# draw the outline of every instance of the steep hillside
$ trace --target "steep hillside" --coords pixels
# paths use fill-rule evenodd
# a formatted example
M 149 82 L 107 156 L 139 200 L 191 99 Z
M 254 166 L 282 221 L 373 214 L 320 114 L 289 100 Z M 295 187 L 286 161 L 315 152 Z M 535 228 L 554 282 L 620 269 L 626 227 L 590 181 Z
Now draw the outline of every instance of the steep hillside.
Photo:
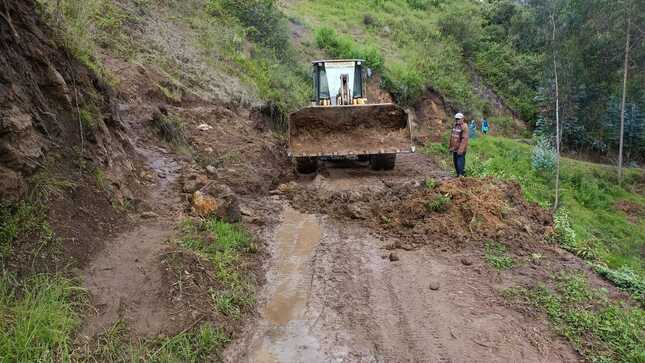
M 321 48 L 332 56 L 365 58 L 374 70 L 384 72 L 382 86 L 394 94 L 401 103 L 413 103 L 429 86 L 444 96 L 453 107 L 471 112 L 473 116 L 481 117 L 483 113 L 493 116 L 511 116 L 509 109 L 494 92 L 485 85 L 471 67 L 471 63 L 458 42 L 442 33 L 445 25 L 455 12 L 478 11 L 478 7 L 466 1 L 460 2 L 453 6 L 432 5 L 432 2 L 401 1 L 384 2 L 303 1 L 297 2 L 287 2 L 282 6 L 292 22 L 299 23 L 315 35 L 307 45 Z M 480 15 L 474 15 L 475 20 Z

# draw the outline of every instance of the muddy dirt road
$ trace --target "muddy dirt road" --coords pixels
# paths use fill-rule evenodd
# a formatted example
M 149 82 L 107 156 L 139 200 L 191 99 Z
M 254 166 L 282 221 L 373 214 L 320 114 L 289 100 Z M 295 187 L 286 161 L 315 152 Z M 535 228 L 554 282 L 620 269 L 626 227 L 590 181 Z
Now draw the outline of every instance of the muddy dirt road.
M 175 235 L 174 227 L 182 212 L 181 201 L 173 188 L 179 175 L 180 165 L 170 157 L 164 149 L 140 147 L 137 151 L 144 157 L 151 181 L 154 186 L 145 201 L 148 211 L 141 214 L 132 229 L 113 238 L 108 245 L 87 267 L 83 273 L 85 287 L 91 293 L 96 311 L 85 323 L 81 335 L 89 339 L 104 331 L 120 320 L 128 322 L 134 332 L 143 336 L 153 336 L 167 330 L 171 322 L 168 319 L 169 312 L 164 304 L 159 304 L 160 294 L 163 289 L 160 256 L 166 247 L 165 243 Z
M 386 250 L 394 241 L 357 224 L 340 222 L 323 213 L 311 214 L 298 211 L 281 196 L 275 196 L 266 203 L 279 203 L 283 208 L 278 224 L 266 230 L 265 237 L 272 256 L 268 262 L 267 283 L 260 297 L 259 318 L 247 328 L 244 337 L 231 346 L 225 354 L 229 362 L 574 362 L 580 360 L 570 346 L 552 335 L 544 325 L 505 307 L 496 289 L 502 284 L 502 279 L 491 274 L 483 263 L 468 251 L 454 252 L 426 247 L 414 251 Z M 380 175 L 363 169 L 326 168 L 316 179 L 303 178 L 297 183 L 334 191 L 369 193 L 387 184 L 408 182 L 431 170 L 428 161 L 419 155 L 404 156 L 396 171 Z

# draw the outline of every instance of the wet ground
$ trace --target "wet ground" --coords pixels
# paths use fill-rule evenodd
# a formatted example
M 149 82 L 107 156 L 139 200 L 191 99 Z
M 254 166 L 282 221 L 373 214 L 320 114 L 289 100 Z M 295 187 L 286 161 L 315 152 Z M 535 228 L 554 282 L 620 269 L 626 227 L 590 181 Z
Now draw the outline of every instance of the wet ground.
M 259 318 L 246 328 L 244 336 L 233 344 L 226 353 L 226 360 L 232 362 L 574 362 L 580 360 L 569 345 L 553 335 L 542 323 L 527 318 L 505 306 L 497 290 L 500 280 L 491 277 L 487 267 L 480 260 L 469 255 L 472 251 L 450 252 L 427 247 L 412 251 L 394 251 L 395 257 L 384 247 L 393 245 L 392 239 L 357 224 L 338 221 L 322 213 L 310 214 L 297 211 L 279 196 L 268 202 L 282 204 L 280 223 L 267 229 L 265 238 L 271 252 L 271 258 L 267 265 L 267 282 L 259 300 Z M 424 172 L 424 158 L 417 155 L 405 156 L 395 172 L 380 174 L 359 168 L 348 169 L 327 164 L 318 177 L 303 177 L 298 183 L 336 191 L 342 190 L 358 193 L 369 193 L 386 183 L 410 181 Z M 461 262 L 465 257 L 475 263 L 466 265 Z
M 83 271 L 84 286 L 92 294 L 92 303 L 96 310 L 85 322 L 81 335 L 89 339 L 104 331 L 120 320 L 127 322 L 134 333 L 144 336 L 153 336 L 167 330 L 169 322 L 166 306 L 160 303 L 160 293 L 163 289 L 162 275 L 160 257 L 166 246 L 165 242 L 174 236 L 174 228 L 181 212 L 181 201 L 173 188 L 179 175 L 180 165 L 159 148 L 138 148 L 138 153 L 144 157 L 149 179 L 154 186 L 145 200 L 149 210 L 139 216 L 130 230 L 118 235 L 107 243 L 109 248 L 104 249 Z

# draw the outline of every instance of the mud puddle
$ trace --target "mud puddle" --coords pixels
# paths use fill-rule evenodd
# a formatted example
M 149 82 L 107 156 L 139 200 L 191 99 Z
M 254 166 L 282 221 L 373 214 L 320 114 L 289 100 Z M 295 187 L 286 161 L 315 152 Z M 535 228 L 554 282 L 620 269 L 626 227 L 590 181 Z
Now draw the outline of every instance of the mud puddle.
M 270 288 L 266 292 L 266 302 L 261 310 L 262 320 L 256 333 L 251 339 L 247 357 L 247 362 L 293 362 L 306 361 L 310 362 L 323 361 L 324 358 L 320 352 L 320 340 L 311 330 L 314 317 L 308 309 L 308 301 L 311 291 L 311 262 L 314 257 L 314 251 L 321 241 L 322 233 L 318 218 L 314 215 L 301 213 L 286 206 L 281 215 L 281 223 L 272 235 L 275 242 L 273 258 L 276 263 L 267 276 Z

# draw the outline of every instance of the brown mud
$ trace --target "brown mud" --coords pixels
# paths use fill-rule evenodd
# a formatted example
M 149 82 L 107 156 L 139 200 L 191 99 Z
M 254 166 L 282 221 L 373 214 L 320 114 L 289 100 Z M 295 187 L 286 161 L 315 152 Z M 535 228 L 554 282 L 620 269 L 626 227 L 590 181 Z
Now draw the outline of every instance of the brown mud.
M 147 207 L 151 210 L 141 214 L 136 222 L 129 229 L 106 243 L 107 247 L 96 256 L 85 269 L 83 274 L 84 286 L 91 294 L 96 312 L 86 320 L 81 335 L 89 339 L 109 328 L 116 322 L 120 320 L 126 321 L 131 331 L 138 336 L 154 336 L 164 332 L 172 331 L 169 324 L 176 324 L 167 318 L 171 312 L 163 298 L 164 287 L 162 282 L 161 255 L 167 247 L 165 243 L 175 235 L 174 228 L 176 221 L 181 219 L 182 209 L 178 193 L 172 191 L 179 175 L 180 164 L 156 150 L 139 148 L 138 152 L 145 157 L 147 169 L 156 182 L 146 199 Z
M 553 334 L 547 324 L 534 316 L 524 315 L 507 306 L 500 294 L 501 289 L 542 279 L 561 268 L 584 268 L 575 258 L 544 242 L 551 220 L 545 212 L 521 200 L 516 185 L 489 180 L 447 179 L 424 155 L 399 156 L 397 170 L 377 174 L 358 164 L 326 163 L 319 176 L 304 178 L 281 186 L 277 195 L 266 203 L 282 203 L 282 213 L 279 222 L 267 226 L 264 239 L 271 256 L 267 263 L 267 282 L 260 295 L 258 311 L 260 315 L 225 352 L 226 361 L 234 362 L 577 362 L 582 360 L 565 340 Z M 499 272 L 485 263 L 483 243 L 490 238 L 508 245 L 510 254 L 518 264 L 510 271 Z M 451 193 L 454 204 L 441 213 L 429 212 L 422 203 L 444 193 Z M 488 224 L 474 234 L 465 227 L 475 214 Z M 429 175 L 438 180 L 435 189 L 429 189 L 421 183 Z M 539 252 L 545 257 L 538 265 L 529 261 L 531 252 Z M 509 218 L 492 205 L 502 205 L 513 218 Z M 466 217 L 458 206 L 472 206 Z M 383 215 L 395 222 L 382 224 Z M 427 239 L 420 237 L 428 227 Z M 406 220 L 422 227 L 409 226 Z
M 551 215 L 538 206 L 527 203 L 522 197 L 520 187 L 516 183 L 499 181 L 492 179 L 459 178 L 436 183 L 436 187 L 428 188 L 421 179 L 401 184 L 383 184 L 381 189 L 368 193 L 357 193 L 352 190 L 330 190 L 320 186 L 304 187 L 293 182 L 281 188 L 296 207 L 311 211 L 324 210 L 328 214 L 342 220 L 355 220 L 373 229 L 399 238 L 393 248 L 413 249 L 425 245 L 459 248 L 472 241 L 494 240 L 517 245 L 543 241 L 546 232 L 551 230 Z
M 301 156 L 305 155 L 364 154 L 383 152 L 391 152 L 395 153 L 399 150 L 410 150 L 412 141 L 406 112 L 401 108 L 392 104 L 385 105 L 366 105 L 323 107 L 309 107 L 290 114 L 289 137 L 290 151 L 295 155 Z

